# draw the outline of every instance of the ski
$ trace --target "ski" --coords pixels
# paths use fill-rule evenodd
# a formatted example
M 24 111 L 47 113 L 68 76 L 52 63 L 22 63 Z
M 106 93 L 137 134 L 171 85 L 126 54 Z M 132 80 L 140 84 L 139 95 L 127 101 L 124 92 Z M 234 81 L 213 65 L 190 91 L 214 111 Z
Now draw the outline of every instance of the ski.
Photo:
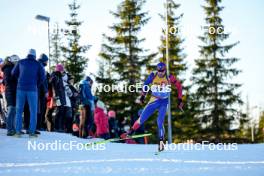
M 157 151 L 153 154 L 155 155 L 159 155 L 160 153 L 161 152 Z
M 161 155 L 159 154 L 164 153 L 164 151 L 157 151 L 153 154 L 156 155 Z
M 160 155 L 162 153 L 170 153 L 166 150 L 162 150 L 164 151 L 156 151 L 155 150 L 154 155 Z
M 122 140 L 134 139 L 142 137 L 150 136 L 153 134 L 149 133 L 146 133 L 148 134 L 139 134 L 130 136 L 126 138 L 115 138 L 99 141 L 93 142 L 85 144 L 87 146 L 102 144 L 108 143 L 111 142 L 124 141 Z

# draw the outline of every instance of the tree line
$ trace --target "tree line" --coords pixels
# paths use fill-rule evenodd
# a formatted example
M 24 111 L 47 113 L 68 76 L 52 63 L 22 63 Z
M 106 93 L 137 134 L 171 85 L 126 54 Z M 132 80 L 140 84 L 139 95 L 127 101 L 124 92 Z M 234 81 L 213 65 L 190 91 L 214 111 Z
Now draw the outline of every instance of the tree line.
M 232 80 L 242 71 L 234 66 L 240 59 L 235 57 L 229 56 L 228 52 L 239 44 L 238 40 L 228 44 L 226 42 L 230 34 L 218 29 L 224 29 L 223 21 L 221 17 L 224 8 L 221 4 L 221 0 L 204 0 L 204 4 L 202 7 L 204 11 L 204 32 L 199 38 L 202 44 L 199 47 L 200 56 L 195 59 L 195 63 L 189 83 L 187 85 L 186 71 L 190 69 L 188 66 L 187 53 L 185 53 L 183 45 L 185 40 L 180 33 L 166 33 L 165 28 L 161 28 L 160 44 L 156 52 L 151 52 L 144 46 L 145 38 L 139 37 L 139 34 L 144 28 L 151 18 L 148 13 L 143 9 L 146 2 L 145 0 L 123 0 L 114 11 L 109 12 L 115 19 L 114 23 L 110 24 L 111 35 L 106 33 L 102 34 L 103 41 L 101 45 L 101 49 L 98 60 L 99 69 L 95 77 L 97 83 L 104 85 L 113 85 L 124 84 L 133 85 L 137 83 L 142 82 L 151 71 L 155 70 L 155 64 L 160 61 L 166 62 L 166 38 L 168 38 L 169 66 L 169 72 L 177 76 L 183 85 L 184 94 L 183 101 L 185 105 L 183 113 L 177 109 L 177 94 L 176 89 L 172 89 L 171 99 L 172 127 L 174 142 L 182 142 L 192 139 L 196 141 L 206 140 L 213 141 L 225 141 L 248 142 L 251 140 L 249 120 L 249 116 L 245 113 L 240 108 L 243 103 L 240 89 L 241 85 Z M 57 23 L 51 35 L 51 60 L 53 66 L 59 63 L 63 63 L 68 71 L 74 78 L 74 82 L 78 83 L 84 75 L 89 59 L 85 57 L 85 53 L 89 52 L 90 45 L 81 45 L 79 41 L 81 37 L 80 32 L 80 27 L 83 22 L 78 19 L 78 11 L 81 7 L 76 0 L 69 4 L 69 19 L 65 21 L 67 28 L 61 31 Z M 108 109 L 115 110 L 118 118 L 133 117 L 142 106 L 135 102 L 141 93 L 129 92 L 96 92 L 96 96 L 108 105 Z M 165 23 L 167 17 L 167 26 L 178 28 L 184 16 L 180 9 L 180 5 L 174 0 L 167 0 L 168 4 L 164 4 L 164 8 L 167 8 L 167 16 L 160 14 L 160 18 Z M 146 123 L 147 130 L 155 134 L 156 132 L 156 114 L 154 114 L 151 120 Z M 262 118 L 258 129 L 254 132 L 257 136 L 256 141 L 263 141 L 263 118 Z M 234 122 L 239 122 L 239 128 L 233 129 Z M 67 42 L 62 42 L 63 36 L 66 36 Z M 216 32 L 207 32 L 214 28 Z

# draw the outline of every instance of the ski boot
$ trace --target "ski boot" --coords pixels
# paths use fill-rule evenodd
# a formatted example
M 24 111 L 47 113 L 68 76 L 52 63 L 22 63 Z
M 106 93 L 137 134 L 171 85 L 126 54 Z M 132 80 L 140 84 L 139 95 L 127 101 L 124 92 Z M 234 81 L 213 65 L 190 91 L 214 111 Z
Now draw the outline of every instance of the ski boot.
M 121 139 L 129 138 L 131 136 L 136 132 L 131 128 L 129 131 L 122 134 L 120 136 Z
M 163 151 L 165 147 L 164 146 L 164 139 L 162 138 L 160 138 L 158 144 L 158 152 L 159 152 Z
M 125 139 L 123 138 L 128 138 L 134 134 L 136 130 L 140 127 L 140 125 L 138 121 L 137 120 L 129 131 L 120 135 L 120 138 Z

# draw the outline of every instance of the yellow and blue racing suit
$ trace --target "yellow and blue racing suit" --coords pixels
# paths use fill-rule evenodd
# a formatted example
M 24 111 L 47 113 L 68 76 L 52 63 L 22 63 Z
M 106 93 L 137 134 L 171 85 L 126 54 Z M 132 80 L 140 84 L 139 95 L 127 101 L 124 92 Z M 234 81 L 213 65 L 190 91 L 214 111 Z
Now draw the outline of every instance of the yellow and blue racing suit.
M 135 130 L 149 118 L 155 111 L 156 110 L 158 110 L 157 127 L 158 125 L 158 135 L 160 139 L 164 139 L 164 130 L 163 126 L 164 120 L 166 114 L 168 103 L 168 99 L 170 92 L 171 88 L 171 84 L 172 84 L 177 88 L 178 92 L 178 98 L 182 99 L 182 88 L 181 84 L 173 75 L 165 76 L 161 78 L 157 75 L 157 73 L 152 72 L 144 83 L 142 94 L 145 95 L 148 91 L 148 90 L 147 86 L 152 88 L 151 89 L 151 93 L 152 92 L 150 101 L 149 101 L 138 120 L 133 125 L 132 129 Z

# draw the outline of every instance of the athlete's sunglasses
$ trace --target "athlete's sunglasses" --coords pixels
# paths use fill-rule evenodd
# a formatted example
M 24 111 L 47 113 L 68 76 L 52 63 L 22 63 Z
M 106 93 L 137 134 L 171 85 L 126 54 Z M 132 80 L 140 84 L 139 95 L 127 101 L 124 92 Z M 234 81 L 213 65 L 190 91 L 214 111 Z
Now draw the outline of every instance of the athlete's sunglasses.
M 165 72 L 167 70 L 163 69 L 165 70 L 158 70 L 158 72 Z

